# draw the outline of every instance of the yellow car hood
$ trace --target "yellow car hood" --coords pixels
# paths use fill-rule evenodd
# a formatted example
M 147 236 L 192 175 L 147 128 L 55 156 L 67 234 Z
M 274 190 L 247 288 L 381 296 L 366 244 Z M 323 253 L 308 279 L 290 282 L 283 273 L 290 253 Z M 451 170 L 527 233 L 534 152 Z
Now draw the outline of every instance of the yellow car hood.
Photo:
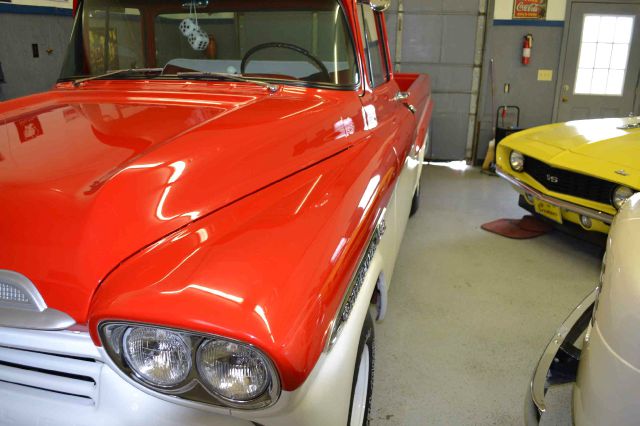
M 640 172 L 640 129 L 619 129 L 628 123 L 629 119 L 612 118 L 608 119 L 583 120 L 543 126 L 531 129 L 518 134 L 518 140 L 527 144 L 537 143 L 545 145 L 547 154 L 553 153 L 557 155 L 570 152 L 602 161 L 607 161 Z

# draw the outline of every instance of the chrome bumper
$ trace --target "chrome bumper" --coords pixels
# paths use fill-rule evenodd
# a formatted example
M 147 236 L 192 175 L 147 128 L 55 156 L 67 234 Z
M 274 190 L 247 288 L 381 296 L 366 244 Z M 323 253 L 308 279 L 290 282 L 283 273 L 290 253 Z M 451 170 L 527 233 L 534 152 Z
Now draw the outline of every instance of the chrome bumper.
M 501 177 L 506 180 L 519 190 L 534 197 L 553 205 L 572 212 L 595 219 L 607 224 L 611 224 L 613 220 L 614 216 L 610 214 L 597 210 L 589 208 L 553 197 L 546 195 L 513 177 L 505 172 L 500 168 L 496 166 L 496 173 Z
M 591 312 L 598 292 L 594 290 L 581 302 L 558 329 L 544 351 L 534 371 L 525 402 L 525 424 L 530 425 L 537 425 L 542 414 L 546 411 L 545 394 L 548 386 L 575 381 L 575 375 L 578 360 L 564 353 L 560 354 L 561 348 L 566 341 L 572 343 L 571 339 L 577 338 L 587 327 L 591 316 Z

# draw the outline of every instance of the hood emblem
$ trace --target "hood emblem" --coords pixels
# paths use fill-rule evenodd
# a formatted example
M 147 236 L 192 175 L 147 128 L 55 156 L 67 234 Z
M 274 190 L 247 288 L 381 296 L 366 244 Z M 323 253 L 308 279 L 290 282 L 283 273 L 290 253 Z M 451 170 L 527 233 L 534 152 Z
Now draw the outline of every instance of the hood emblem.
M 619 169 L 621 170 L 616 170 L 615 173 L 623 176 L 630 176 L 628 175 L 630 174 L 623 169 Z

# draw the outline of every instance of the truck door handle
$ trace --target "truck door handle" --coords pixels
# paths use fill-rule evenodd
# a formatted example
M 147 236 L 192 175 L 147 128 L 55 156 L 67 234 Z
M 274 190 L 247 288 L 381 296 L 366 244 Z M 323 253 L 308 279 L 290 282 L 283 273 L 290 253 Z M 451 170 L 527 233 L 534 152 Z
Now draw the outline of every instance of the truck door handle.
M 406 92 L 400 91 L 394 96 L 393 101 L 398 102 L 402 102 L 405 107 L 407 107 L 412 114 L 415 114 L 417 111 L 415 107 L 407 102 L 405 102 L 410 96 L 410 92 Z
M 399 91 L 394 97 L 393 100 L 397 102 L 406 100 L 410 97 L 410 93 L 408 92 Z

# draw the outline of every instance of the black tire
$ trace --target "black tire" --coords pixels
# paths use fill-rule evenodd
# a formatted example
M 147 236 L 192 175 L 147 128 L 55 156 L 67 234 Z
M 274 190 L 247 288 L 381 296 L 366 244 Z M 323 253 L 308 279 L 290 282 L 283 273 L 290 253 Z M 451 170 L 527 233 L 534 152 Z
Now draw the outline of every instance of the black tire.
M 412 199 L 412 201 L 410 213 L 410 217 L 412 217 L 416 214 L 419 209 L 420 205 L 420 185 L 418 185 Z
M 369 359 L 368 378 L 366 400 L 364 416 L 362 426 L 368 426 L 370 417 L 371 406 L 375 365 L 375 342 L 374 323 L 370 313 L 368 311 L 362 329 L 360 337 L 354 371 L 350 401 L 349 415 L 347 423 L 347 426 L 351 426 L 352 412 L 354 405 L 354 399 L 359 370 L 366 345 L 368 351 Z

